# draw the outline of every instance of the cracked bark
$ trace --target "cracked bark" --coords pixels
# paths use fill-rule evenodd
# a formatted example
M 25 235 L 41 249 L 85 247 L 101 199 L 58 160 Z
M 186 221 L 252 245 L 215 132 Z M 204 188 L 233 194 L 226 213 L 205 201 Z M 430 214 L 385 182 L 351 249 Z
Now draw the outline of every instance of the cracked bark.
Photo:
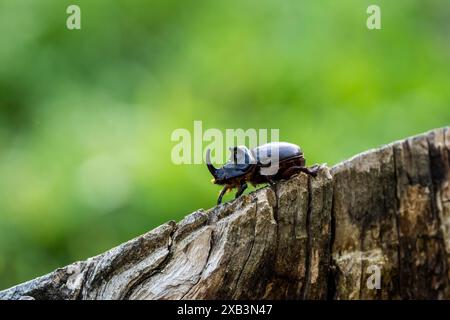
M 322 166 L 316 179 L 302 174 L 244 196 L 236 200 L 208 210 L 198 210 L 177 223 L 171 221 L 145 234 L 95 257 L 56 270 L 49 274 L 0 292 L 0 299 L 413 299 L 450 299 L 449 278 L 450 248 L 450 128 L 441 128 L 360 154 L 331 168 Z M 381 271 L 381 289 L 372 289 L 367 285 L 373 265 Z

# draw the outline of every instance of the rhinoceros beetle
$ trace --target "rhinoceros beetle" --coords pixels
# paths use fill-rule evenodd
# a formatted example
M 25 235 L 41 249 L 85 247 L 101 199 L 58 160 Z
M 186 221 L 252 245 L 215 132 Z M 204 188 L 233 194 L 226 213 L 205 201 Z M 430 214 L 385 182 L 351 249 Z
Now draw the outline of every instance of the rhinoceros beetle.
M 214 178 L 213 183 L 224 186 L 217 200 L 217 204 L 221 204 L 223 195 L 234 188 L 238 188 L 235 198 L 240 197 L 247 187 L 247 182 L 254 186 L 264 183 L 268 183 L 272 185 L 277 181 L 283 179 L 287 179 L 300 172 L 303 172 L 314 177 L 317 175 L 319 166 L 314 166 L 310 168 L 305 167 L 305 159 L 302 151 L 300 147 L 294 144 L 283 142 L 273 142 L 264 144 L 250 150 L 244 146 L 236 146 L 230 148 L 231 154 L 230 160 L 220 168 L 215 168 L 211 163 L 209 148 L 206 153 L 206 161 L 208 169 Z M 277 170 L 269 173 L 263 171 L 274 164 L 272 160 L 278 161 L 275 163 Z M 273 157 L 275 151 L 278 157 Z

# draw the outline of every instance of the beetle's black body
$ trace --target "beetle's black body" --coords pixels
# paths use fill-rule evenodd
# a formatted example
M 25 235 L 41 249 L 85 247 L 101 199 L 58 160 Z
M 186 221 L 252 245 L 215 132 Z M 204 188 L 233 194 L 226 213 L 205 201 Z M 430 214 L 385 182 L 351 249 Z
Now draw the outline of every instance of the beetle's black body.
M 309 168 L 305 167 L 305 159 L 302 151 L 299 146 L 290 143 L 280 142 L 275 142 L 262 145 L 250 150 L 244 146 L 229 148 L 232 152 L 230 160 L 221 168 L 217 169 L 211 164 L 210 157 L 210 150 L 207 150 L 206 159 L 208 168 L 214 178 L 213 183 L 224 186 L 216 203 L 220 204 L 225 193 L 234 188 L 238 188 L 236 199 L 244 192 L 247 187 L 247 183 L 254 185 L 265 183 L 273 184 L 276 181 L 289 178 L 295 174 L 300 172 L 304 172 L 312 176 L 316 176 L 318 167 Z M 268 173 L 269 168 L 274 165 L 278 164 L 278 169 Z

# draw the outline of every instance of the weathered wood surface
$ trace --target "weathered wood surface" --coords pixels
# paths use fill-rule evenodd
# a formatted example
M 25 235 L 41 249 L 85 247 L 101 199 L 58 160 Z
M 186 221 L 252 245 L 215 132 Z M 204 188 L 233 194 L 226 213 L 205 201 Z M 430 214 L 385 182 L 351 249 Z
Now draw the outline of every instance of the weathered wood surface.
M 1 292 L 0 299 L 309 299 L 406 299 L 410 298 L 449 299 L 450 227 L 450 128 L 442 128 L 360 154 L 329 169 L 322 165 L 318 178 L 311 178 L 303 174 L 206 211 L 202 210 L 194 212 L 178 223 L 172 221 L 98 256 L 64 267 L 44 276 Z M 370 288 L 367 284 L 373 266 L 379 267 L 381 278 L 380 289 Z

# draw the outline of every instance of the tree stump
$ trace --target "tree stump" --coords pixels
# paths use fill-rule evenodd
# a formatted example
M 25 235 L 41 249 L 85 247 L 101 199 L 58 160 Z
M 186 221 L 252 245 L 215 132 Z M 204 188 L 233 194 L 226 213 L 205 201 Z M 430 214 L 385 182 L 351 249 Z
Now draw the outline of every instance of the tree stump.
M 450 129 L 446 127 L 362 153 L 331 168 L 322 165 L 317 178 L 312 178 L 302 173 L 290 179 L 256 191 L 231 202 L 206 210 L 201 209 L 187 216 L 178 223 L 171 221 L 145 234 L 97 256 L 56 270 L 49 274 L 0 292 L 0 299 L 446 299 L 450 298 L 449 276 L 450 250 Z

